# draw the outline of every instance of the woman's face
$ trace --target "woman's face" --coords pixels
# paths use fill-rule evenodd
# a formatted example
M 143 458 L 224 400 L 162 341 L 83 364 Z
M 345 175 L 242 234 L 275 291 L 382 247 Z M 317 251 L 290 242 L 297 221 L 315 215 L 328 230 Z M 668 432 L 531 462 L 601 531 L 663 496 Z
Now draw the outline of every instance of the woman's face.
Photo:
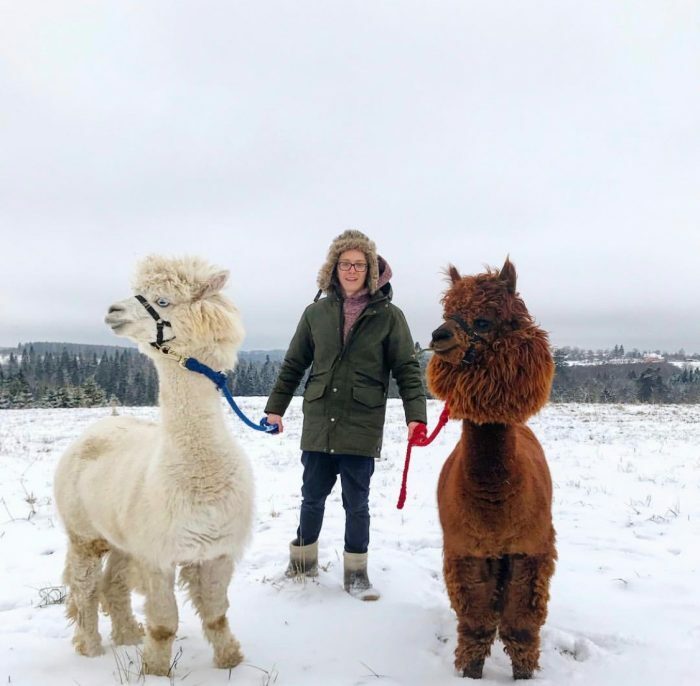
M 345 251 L 339 256 L 336 268 L 337 278 L 346 297 L 352 296 L 364 288 L 366 282 L 368 265 L 365 254 L 361 251 L 354 249 Z M 354 265 L 347 269 L 343 269 L 349 265 Z

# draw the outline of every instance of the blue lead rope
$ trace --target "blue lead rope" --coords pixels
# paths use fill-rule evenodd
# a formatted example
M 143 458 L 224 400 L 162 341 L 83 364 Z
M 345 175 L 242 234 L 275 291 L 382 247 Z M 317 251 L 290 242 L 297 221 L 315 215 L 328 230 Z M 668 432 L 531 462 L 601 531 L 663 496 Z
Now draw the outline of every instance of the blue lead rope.
M 223 394 L 231 407 L 237 415 L 246 425 L 255 430 L 275 434 L 279 432 L 279 426 L 276 424 L 270 424 L 264 416 L 257 425 L 247 418 L 240 409 L 226 386 L 226 375 L 222 372 L 213 371 L 213 369 L 193 358 L 185 358 L 182 365 L 189 370 L 202 374 L 211 380 Z

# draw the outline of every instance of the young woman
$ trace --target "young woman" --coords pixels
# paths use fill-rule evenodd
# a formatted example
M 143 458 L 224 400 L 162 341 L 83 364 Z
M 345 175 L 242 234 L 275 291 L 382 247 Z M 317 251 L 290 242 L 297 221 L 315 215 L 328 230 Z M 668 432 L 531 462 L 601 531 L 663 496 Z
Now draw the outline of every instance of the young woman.
M 323 519 L 325 502 L 339 474 L 345 511 L 344 586 L 351 595 L 366 600 L 376 600 L 380 595 L 371 585 L 367 572 L 367 553 L 369 541 L 369 487 L 375 460 L 380 455 L 390 373 L 395 377 L 403 403 L 409 438 L 419 423 L 426 423 L 426 399 L 413 341 L 403 313 L 392 303 L 391 270 L 387 262 L 377 254 L 375 243 L 359 231 L 348 230 L 331 243 L 326 261 L 318 275 L 319 292 L 314 302 L 304 311 L 265 409 L 270 423 L 277 423 L 283 431 L 282 417 L 304 373 L 312 367 L 304 392 L 303 411 L 304 417 L 301 441 L 303 472 L 302 499 L 300 521 L 295 540 L 290 545 L 290 559 L 287 575 L 318 575 L 318 541 Z

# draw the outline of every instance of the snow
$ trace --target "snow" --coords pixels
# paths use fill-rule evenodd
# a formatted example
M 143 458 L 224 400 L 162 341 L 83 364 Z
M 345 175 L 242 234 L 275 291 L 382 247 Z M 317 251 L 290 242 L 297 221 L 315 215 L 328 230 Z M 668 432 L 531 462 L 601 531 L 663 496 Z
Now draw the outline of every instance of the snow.
M 601 359 L 595 358 L 597 359 L 575 360 L 565 360 L 566 366 L 591 366 L 614 365 L 637 364 L 650 361 L 649 358 L 615 358 Z M 660 358 L 655 361 L 663 362 L 665 358 Z
M 319 580 L 302 583 L 283 579 L 288 543 L 296 529 L 301 471 L 298 447 L 301 419 L 300 400 L 295 399 L 285 419 L 286 433 L 276 438 L 249 431 L 231 413 L 230 426 L 248 452 L 256 475 L 258 511 L 253 542 L 235 574 L 230 590 L 229 619 L 247 658 L 231 673 L 213 668 L 212 656 L 191 606 L 180 596 L 180 624 L 176 646 L 179 656 L 171 682 L 177 684 L 230 684 L 349 685 L 371 684 L 432 685 L 462 684 L 452 665 L 457 625 L 441 577 L 441 535 L 435 503 L 435 486 L 441 464 L 458 438 L 459 424 L 451 421 L 432 446 L 414 451 L 405 510 L 396 510 L 405 448 L 405 430 L 400 403 L 390 400 L 383 457 L 373 476 L 370 576 L 383 595 L 378 603 L 361 603 L 345 594 L 341 588 L 343 515 L 338 486 L 329 499 L 320 545 L 322 569 Z M 543 630 L 541 666 L 534 683 L 555 686 L 582 684 L 597 686 L 684 686 L 697 683 L 697 656 L 700 645 L 700 406 L 622 406 L 570 404 L 549 406 L 530 423 L 546 449 L 555 485 L 554 517 L 558 535 L 559 561 L 552 585 L 548 620 Z M 106 654 L 95 659 L 76 656 L 69 640 L 72 634 L 61 605 L 42 606 L 41 589 L 60 585 L 66 541 L 52 504 L 52 476 L 59 454 L 90 422 L 109 413 L 110 409 L 0 410 L 0 683 L 27 686 L 96 686 L 126 683 L 166 684 L 166 677 L 138 678 L 138 650 L 109 646 L 109 618 L 99 618 Z M 510 664 L 498 641 L 486 663 L 482 685 L 511 683 Z M 242 398 L 241 405 L 250 417 L 260 417 L 264 398 Z M 125 408 L 122 413 L 154 418 L 156 408 Z M 441 408 L 431 400 L 428 411 L 432 428 Z M 143 598 L 135 596 L 136 615 L 143 618 Z
M 687 359 L 689 360 L 669 360 L 669 363 L 680 368 L 696 369 L 700 368 L 700 360 Z

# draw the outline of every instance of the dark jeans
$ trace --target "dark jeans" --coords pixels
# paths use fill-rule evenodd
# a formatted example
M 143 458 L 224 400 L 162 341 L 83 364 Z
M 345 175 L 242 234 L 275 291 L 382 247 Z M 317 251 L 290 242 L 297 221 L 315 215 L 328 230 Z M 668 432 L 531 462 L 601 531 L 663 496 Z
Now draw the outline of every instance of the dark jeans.
M 368 500 L 370 479 L 374 471 L 374 458 L 362 456 L 304 451 L 300 459 L 304 466 L 300 523 L 297 533 L 297 541 L 303 545 L 314 543 L 318 539 L 322 525 L 326 498 L 330 494 L 338 475 L 340 475 L 342 492 L 342 500 L 346 515 L 345 528 L 345 551 L 352 553 L 364 553 L 368 550 L 370 521 Z

